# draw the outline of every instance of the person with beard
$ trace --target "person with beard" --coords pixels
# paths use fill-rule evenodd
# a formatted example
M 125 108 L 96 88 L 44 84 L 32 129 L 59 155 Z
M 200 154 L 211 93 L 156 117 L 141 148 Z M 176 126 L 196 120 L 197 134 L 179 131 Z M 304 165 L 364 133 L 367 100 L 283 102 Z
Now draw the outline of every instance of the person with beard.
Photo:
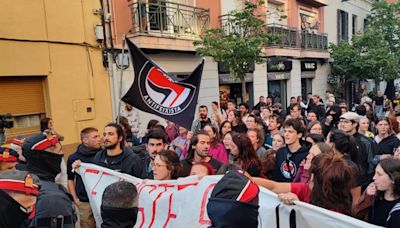
M 206 124 L 211 124 L 218 128 L 217 124 L 210 118 L 208 116 L 208 110 L 207 106 L 203 105 L 200 105 L 199 108 L 199 118 L 193 121 L 193 123 L 191 129 L 192 132 L 203 129 Z
M 137 189 L 135 185 L 129 182 L 123 181 L 118 181 L 106 187 L 103 193 L 101 207 L 101 215 L 103 222 L 101 225 L 101 228 L 130 228 L 134 227 L 137 219 L 138 209 L 138 196 Z
M 23 147 L 23 155 L 26 159 L 27 163 L 27 171 L 38 176 L 41 181 L 41 186 L 39 195 L 36 206 L 35 216 L 30 223 L 29 227 L 51 227 L 61 223 L 62 226 L 66 228 L 71 228 L 75 227 L 76 215 L 72 203 L 72 197 L 63 186 L 55 183 L 55 177 L 62 171 L 60 166 L 63 156 L 63 152 L 57 135 L 54 134 L 50 131 L 45 130 L 25 140 Z
M 211 141 L 210 137 L 207 131 L 203 130 L 198 130 L 193 136 L 190 141 L 188 152 L 186 159 L 182 160 L 181 162 L 183 166 L 183 170 L 184 176 L 189 176 L 192 165 L 196 163 L 201 162 L 209 163 L 213 167 L 214 173 L 222 166 L 221 162 L 209 156 L 209 152 Z
M 337 124 L 338 125 L 341 113 L 340 106 L 336 104 L 333 104 L 327 111 L 327 112 L 325 120 L 320 121 L 322 124 L 322 122 L 324 123 L 322 127 L 324 137 L 326 138 L 329 132 L 333 129 L 337 128 Z
M 25 222 L 32 213 L 35 204 L 39 193 L 40 181 L 38 177 L 25 171 L 13 170 L 9 170 L 5 171 L 0 171 L 0 227 L 8 228 L 21 227 L 27 227 L 27 224 Z
M 125 140 L 125 136 L 123 130 L 121 126 L 115 123 L 110 123 L 105 126 L 103 135 L 104 137 L 104 149 L 98 152 L 93 159 L 93 163 L 100 166 L 114 170 L 118 172 L 125 173 L 142 179 L 143 163 L 137 154 L 136 154 L 129 148 L 124 145 Z M 72 163 L 72 168 L 75 169 L 80 167 L 81 160 L 77 160 Z
M 70 155 L 67 162 L 67 167 L 68 181 L 67 183 L 68 189 L 73 198 L 74 203 L 75 203 L 79 210 L 80 218 L 80 224 L 82 228 L 90 227 L 94 227 L 96 226 L 92 211 L 90 206 L 88 197 L 81 177 L 72 171 L 72 163 L 77 160 L 80 160 L 86 163 L 92 163 L 95 156 L 97 152 L 101 151 L 101 140 L 100 135 L 97 128 L 89 127 L 82 130 L 80 134 L 81 142 L 76 151 L 76 152 Z

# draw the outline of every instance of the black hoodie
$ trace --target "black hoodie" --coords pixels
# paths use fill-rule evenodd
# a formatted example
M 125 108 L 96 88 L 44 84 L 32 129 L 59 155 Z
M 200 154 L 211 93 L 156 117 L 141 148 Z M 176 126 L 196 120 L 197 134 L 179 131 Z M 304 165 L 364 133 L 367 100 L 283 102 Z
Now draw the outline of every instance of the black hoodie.
M 121 208 L 107 207 L 102 205 L 101 208 L 101 214 L 103 222 L 101 225 L 101 228 L 130 228 L 134 227 L 135 224 L 137 219 L 138 208 L 137 207 L 131 208 Z

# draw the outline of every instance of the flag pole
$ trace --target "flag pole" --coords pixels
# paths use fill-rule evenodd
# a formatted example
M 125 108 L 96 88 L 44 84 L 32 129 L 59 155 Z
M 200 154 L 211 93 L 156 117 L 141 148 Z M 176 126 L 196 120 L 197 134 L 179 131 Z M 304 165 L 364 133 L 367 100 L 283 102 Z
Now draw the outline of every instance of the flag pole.
M 121 108 L 122 88 L 123 70 L 124 70 L 123 67 L 120 67 L 120 76 L 119 93 L 119 100 L 118 107 L 117 124 L 121 123 L 120 122 Z M 123 34 L 122 37 L 122 43 L 121 60 L 121 66 L 123 65 L 125 57 L 124 54 L 125 48 L 124 50 L 125 44 L 125 34 Z

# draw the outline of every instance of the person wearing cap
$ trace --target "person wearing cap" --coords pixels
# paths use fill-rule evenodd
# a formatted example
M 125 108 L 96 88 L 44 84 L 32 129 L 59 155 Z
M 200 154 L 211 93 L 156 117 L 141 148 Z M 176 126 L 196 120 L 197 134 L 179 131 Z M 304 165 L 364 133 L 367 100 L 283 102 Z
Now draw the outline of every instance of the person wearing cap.
M 77 206 L 79 210 L 80 218 L 80 224 L 82 228 L 95 227 L 95 222 L 91 208 L 89 203 L 89 199 L 84 185 L 81 177 L 74 172 L 72 172 L 72 163 L 78 159 L 84 162 L 88 163 L 92 163 L 95 156 L 101 149 L 101 140 L 99 132 L 96 128 L 89 127 L 82 130 L 80 134 L 81 139 L 81 143 L 78 147 L 75 153 L 70 155 L 67 162 L 68 185 L 68 189 L 73 198 L 74 202 Z
M 25 171 L 13 170 L 9 170 L 5 171 L 0 171 L 0 227 L 8 228 L 19 227 L 23 227 L 26 219 L 28 218 L 33 211 L 34 206 L 36 202 L 39 192 L 40 182 L 38 177 Z
M 18 162 L 18 153 L 14 150 L 10 148 L 6 147 L 0 147 L 0 171 L 9 170 L 15 170 Z
M 371 179 L 368 177 L 368 173 L 372 174 L 374 169 L 372 163 L 373 155 L 376 149 L 373 144 L 372 140 L 365 136 L 358 133 L 360 117 L 357 113 L 353 112 L 346 112 L 340 116 L 339 124 L 338 125 L 338 129 L 344 131 L 345 134 L 353 136 L 356 140 L 357 144 L 357 150 L 362 160 L 362 167 L 360 167 L 361 175 L 362 179 L 360 181 L 362 187 L 362 191 L 367 187 Z
M 232 228 L 239 228 L 243 227 L 254 228 L 258 227 L 258 207 L 259 209 L 258 201 L 259 187 L 245 176 L 241 170 L 230 170 L 217 183 L 214 188 L 207 204 L 207 212 L 212 224 L 208 227 L 217 228 L 229 227 Z

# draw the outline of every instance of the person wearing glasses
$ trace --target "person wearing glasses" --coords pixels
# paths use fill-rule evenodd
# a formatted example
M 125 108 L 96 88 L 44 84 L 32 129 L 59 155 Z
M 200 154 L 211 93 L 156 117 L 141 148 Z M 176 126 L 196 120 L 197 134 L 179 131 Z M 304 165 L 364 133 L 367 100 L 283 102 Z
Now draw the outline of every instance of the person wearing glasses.
M 178 156 L 174 151 L 170 150 L 162 150 L 161 152 L 157 154 L 155 158 L 153 163 L 151 163 L 152 168 L 153 172 L 154 180 L 171 180 L 176 179 L 183 176 L 183 167 L 180 161 Z

